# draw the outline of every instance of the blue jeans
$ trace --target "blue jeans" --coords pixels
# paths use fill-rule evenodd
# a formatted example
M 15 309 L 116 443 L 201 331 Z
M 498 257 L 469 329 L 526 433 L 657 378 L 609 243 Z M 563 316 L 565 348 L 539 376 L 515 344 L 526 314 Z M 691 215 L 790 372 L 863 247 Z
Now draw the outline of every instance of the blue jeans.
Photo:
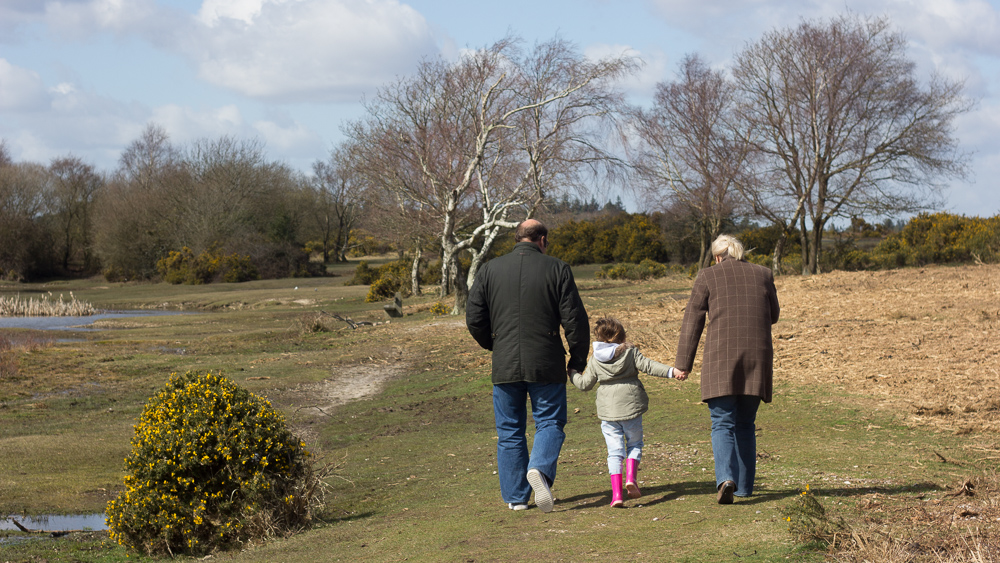
M 643 440 L 642 418 L 641 415 L 633 419 L 622 421 L 601 421 L 601 429 L 608 448 L 608 466 L 610 475 L 621 474 L 622 461 L 626 456 L 637 460 L 641 459 Z
M 712 424 L 711 437 L 715 463 L 715 473 L 717 487 L 727 480 L 733 481 L 736 485 L 735 496 L 746 497 L 752 494 L 755 475 L 756 454 L 755 423 L 756 414 L 761 400 L 759 396 L 735 395 L 713 398 L 706 401 L 709 407 Z
M 564 427 L 567 421 L 566 383 L 552 384 L 517 382 L 494 385 L 493 394 L 496 427 L 498 438 L 497 452 L 499 481 L 504 502 L 517 504 L 528 503 L 532 490 L 526 478 L 528 469 L 537 469 L 546 477 L 550 485 L 555 480 L 557 460 L 565 438 Z M 530 398 L 535 428 L 535 434 L 530 457 L 527 448 L 526 429 L 527 413 L 526 400 Z

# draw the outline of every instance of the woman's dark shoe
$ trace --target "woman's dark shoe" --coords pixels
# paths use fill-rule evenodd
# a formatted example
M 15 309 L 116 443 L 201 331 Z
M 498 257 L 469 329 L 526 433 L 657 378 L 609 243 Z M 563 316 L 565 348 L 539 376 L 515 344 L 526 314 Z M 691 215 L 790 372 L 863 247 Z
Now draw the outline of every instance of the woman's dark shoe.
M 735 484 L 732 480 L 725 481 L 719 486 L 717 500 L 719 504 L 732 504 L 734 499 Z

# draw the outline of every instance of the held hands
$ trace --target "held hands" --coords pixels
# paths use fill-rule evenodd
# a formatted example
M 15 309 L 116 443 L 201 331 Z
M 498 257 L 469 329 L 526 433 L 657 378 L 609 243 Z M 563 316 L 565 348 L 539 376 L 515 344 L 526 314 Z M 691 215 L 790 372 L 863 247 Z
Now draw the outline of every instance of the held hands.
M 683 381 L 687 379 L 689 372 L 681 370 L 674 368 L 673 374 L 675 379 L 679 381 Z

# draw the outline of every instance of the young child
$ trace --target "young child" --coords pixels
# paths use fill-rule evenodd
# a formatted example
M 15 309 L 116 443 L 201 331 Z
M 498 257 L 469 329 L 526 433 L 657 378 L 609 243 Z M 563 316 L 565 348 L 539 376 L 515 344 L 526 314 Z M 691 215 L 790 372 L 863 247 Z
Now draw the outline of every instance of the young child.
M 624 507 L 622 484 L 622 460 L 626 458 L 626 471 L 625 486 L 629 498 L 639 498 L 641 494 L 637 484 L 637 472 L 643 444 L 642 414 L 648 410 L 648 396 L 638 376 L 640 371 L 658 377 L 674 378 L 673 368 L 644 357 L 635 346 L 627 343 L 625 329 L 619 321 L 610 317 L 597 318 L 594 329 L 593 355 L 583 373 L 571 372 L 573 385 L 586 392 L 600 381 L 596 394 L 597 413 L 608 448 L 608 465 L 612 489 L 611 508 Z

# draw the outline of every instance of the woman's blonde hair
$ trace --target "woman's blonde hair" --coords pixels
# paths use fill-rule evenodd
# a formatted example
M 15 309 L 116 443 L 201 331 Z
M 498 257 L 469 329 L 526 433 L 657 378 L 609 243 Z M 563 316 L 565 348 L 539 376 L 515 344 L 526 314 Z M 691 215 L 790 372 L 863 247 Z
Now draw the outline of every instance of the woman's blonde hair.
M 741 242 L 734 237 L 729 235 L 719 235 L 711 245 L 711 251 L 713 256 L 728 256 L 742 261 L 744 254 L 744 248 Z

